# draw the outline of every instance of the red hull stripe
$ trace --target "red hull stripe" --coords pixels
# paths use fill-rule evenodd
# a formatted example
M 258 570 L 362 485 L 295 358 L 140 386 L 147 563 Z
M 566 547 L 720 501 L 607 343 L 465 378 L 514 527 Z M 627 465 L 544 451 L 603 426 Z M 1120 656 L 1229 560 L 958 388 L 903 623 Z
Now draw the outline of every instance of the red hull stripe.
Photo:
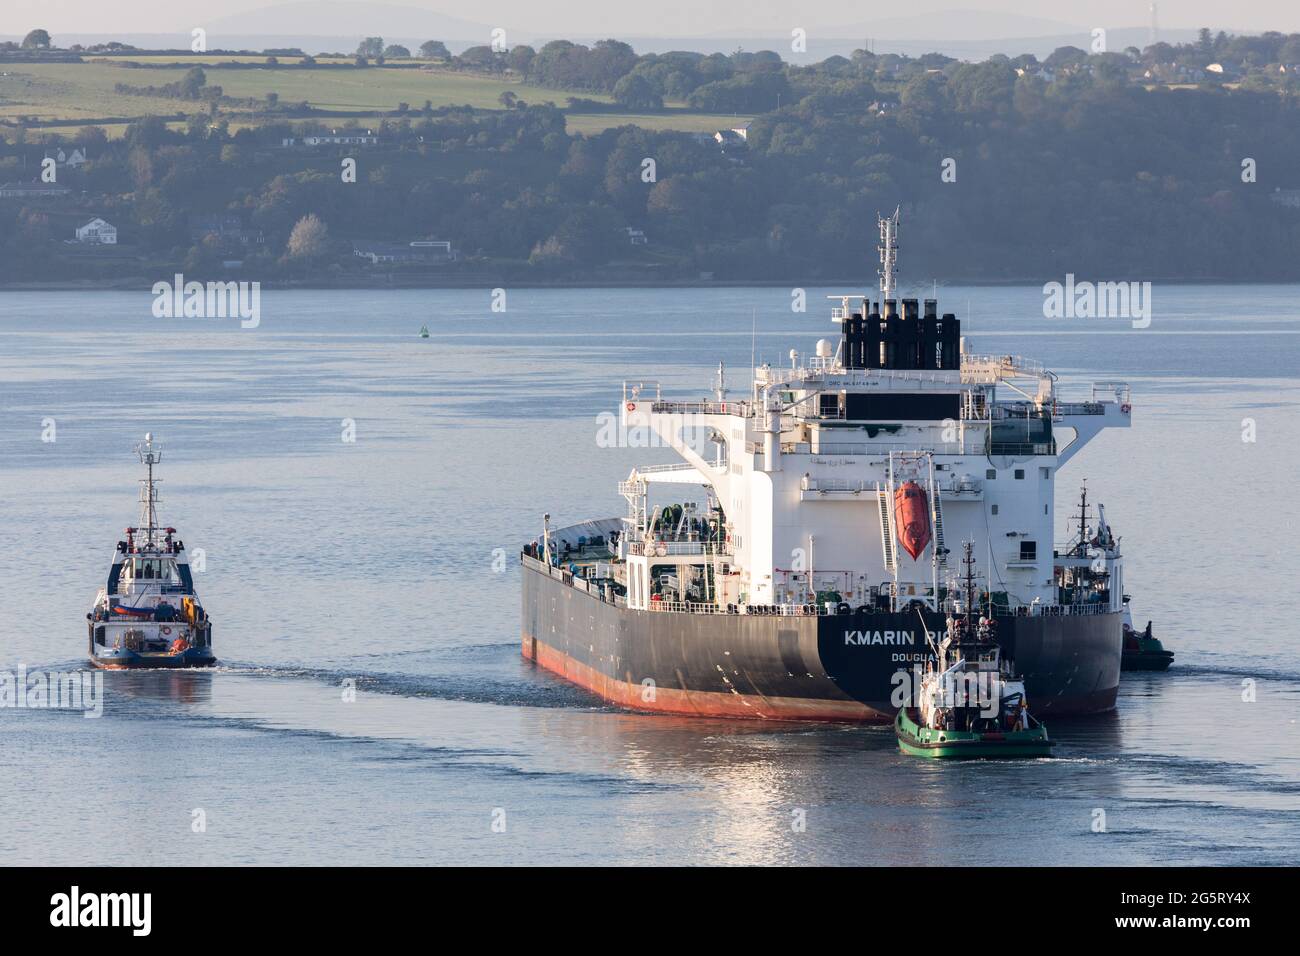
M 859 702 L 764 696 L 655 687 L 653 691 L 639 684 L 608 676 L 558 650 L 524 635 L 522 641 L 522 656 L 549 671 L 592 692 L 610 703 L 636 710 L 677 715 L 778 720 L 806 720 L 887 723 L 893 718 Z

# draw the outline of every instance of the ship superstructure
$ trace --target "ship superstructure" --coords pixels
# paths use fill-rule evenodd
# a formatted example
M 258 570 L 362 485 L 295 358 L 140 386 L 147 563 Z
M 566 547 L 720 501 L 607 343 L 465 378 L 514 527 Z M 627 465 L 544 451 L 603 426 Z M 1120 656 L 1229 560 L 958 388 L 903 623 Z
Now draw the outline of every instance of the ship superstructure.
M 96 666 L 107 669 L 202 667 L 217 662 L 211 648 L 212 625 L 195 592 L 188 553 L 174 528 L 160 526 L 157 515 L 158 492 L 154 469 L 162 460 L 162 448 L 149 433 L 135 451 L 147 475 L 141 480 L 139 525 L 125 529 L 126 538 L 115 546 L 105 586 L 99 590 L 91 612 L 87 614 L 90 661 Z
M 834 296 L 838 341 L 822 338 L 808 354 L 791 350 L 788 367 L 760 366 L 745 394 L 729 395 L 721 371 L 711 401 L 671 401 L 653 382 L 625 383 L 621 403 L 622 426 L 678 453 L 681 463 L 634 469 L 618 489 L 628 504 L 625 516 L 551 532 L 524 558 L 526 568 L 553 577 L 557 568 L 623 615 L 622 636 L 608 649 L 611 664 L 639 658 L 636 633 L 693 644 L 682 651 L 697 669 L 696 651 L 723 675 L 741 651 L 727 644 L 754 627 L 728 620 L 767 619 L 775 644 L 775 669 L 791 675 L 780 692 L 823 693 L 794 686 L 820 675 L 863 707 L 749 706 L 778 716 L 887 716 L 881 696 L 895 672 L 926 660 L 926 641 L 916 642 L 920 619 L 939 625 L 957 598 L 952 543 L 970 542 L 989 575 L 981 598 L 988 613 L 1020 623 L 1002 629 L 1032 687 L 1038 673 L 1056 675 L 1034 691 L 1042 709 L 1097 710 L 1113 703 L 1119 668 L 1122 561 L 1116 546 L 1057 558 L 1052 544 L 1056 472 L 1105 427 L 1128 427 L 1132 411 L 1127 384 L 1097 383 L 1081 401 L 1060 397 L 1053 372 L 1016 355 L 979 355 L 967 350 L 956 315 L 938 312 L 936 300 L 895 299 L 898 214 L 880 220 L 880 296 Z M 661 700 L 664 680 L 684 694 L 679 711 L 713 713 L 717 704 L 690 695 L 701 680 L 709 692 L 765 700 L 768 691 L 704 679 L 698 670 L 659 666 L 657 675 L 619 677 L 652 681 Z M 549 612 L 530 603 L 525 573 L 525 647 L 561 630 Z M 651 500 L 657 491 L 704 488 L 703 501 L 661 508 Z M 851 653 L 860 644 L 895 648 L 884 660 Z M 638 707 L 625 693 L 604 695 Z

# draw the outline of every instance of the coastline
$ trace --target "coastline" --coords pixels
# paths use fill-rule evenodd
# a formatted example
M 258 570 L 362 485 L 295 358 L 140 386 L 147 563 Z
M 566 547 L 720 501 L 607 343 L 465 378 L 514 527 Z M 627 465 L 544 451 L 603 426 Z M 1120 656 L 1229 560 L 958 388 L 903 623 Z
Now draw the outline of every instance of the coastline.
M 219 277 L 198 277 L 195 281 L 237 282 L 258 281 L 263 289 L 272 291 L 313 290 L 479 289 L 500 287 L 518 289 L 621 289 L 793 288 L 863 288 L 863 278 L 771 279 L 670 279 L 651 281 L 644 278 L 608 279 L 571 279 L 514 281 L 497 276 L 459 277 L 445 281 L 429 281 L 428 277 L 420 277 L 418 281 L 403 281 L 393 276 L 377 277 L 372 281 L 258 280 L 245 275 L 232 274 Z M 83 280 L 0 282 L 0 292 L 117 291 L 149 293 L 155 279 L 137 277 L 109 281 Z M 1300 285 L 1300 278 L 1270 278 L 1234 279 L 1219 277 L 1157 277 L 1147 280 L 1167 286 L 1196 286 Z M 1059 281 L 1058 277 L 1021 277 L 1000 279 L 978 278 L 949 280 L 944 285 L 995 288 L 1041 286 L 1046 282 Z

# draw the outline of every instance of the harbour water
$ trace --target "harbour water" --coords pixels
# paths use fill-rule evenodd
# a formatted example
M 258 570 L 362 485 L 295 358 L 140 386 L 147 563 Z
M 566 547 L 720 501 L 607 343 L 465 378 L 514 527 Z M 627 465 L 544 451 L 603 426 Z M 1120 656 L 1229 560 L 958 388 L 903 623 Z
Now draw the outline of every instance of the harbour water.
M 659 380 L 668 392 L 703 397 L 720 358 L 746 383 L 753 361 L 779 363 L 833 334 L 822 289 L 807 289 L 808 313 L 792 313 L 790 289 L 508 290 L 506 312 L 493 312 L 490 291 L 264 291 L 259 328 L 242 330 L 237 319 L 154 319 L 149 293 L 0 293 L 0 581 L 0 671 L 84 669 L 86 614 L 123 527 L 135 521 L 139 467 L 129 450 L 148 430 L 164 440 L 160 514 L 207 563 L 195 584 L 213 619 L 219 667 L 207 673 L 105 673 L 103 717 L 43 708 L 0 708 L 0 852 L 10 864 L 433 863 L 1005 863 L 1078 864 L 1297 864 L 1300 859 L 1300 662 L 1291 628 L 1300 443 L 1300 318 L 1290 286 L 1156 287 L 1148 329 L 1117 319 L 1046 319 L 1041 288 L 939 288 L 940 309 L 958 312 L 974 351 L 1032 355 L 1060 373 L 1064 394 L 1104 378 L 1133 386 L 1133 429 L 1105 432 L 1060 473 L 1058 542 L 1082 478 L 1122 538 L 1135 616 L 1179 655 L 1169 674 L 1126 674 L 1116 714 L 1049 725 L 1059 756 L 1046 762 L 943 764 L 900 756 L 890 729 L 696 720 L 621 713 L 520 659 L 518 546 L 538 533 L 543 510 L 559 524 L 622 512 L 614 484 L 633 464 L 671 460 L 664 449 L 600 448 L 601 413 L 616 414 L 623 380 Z

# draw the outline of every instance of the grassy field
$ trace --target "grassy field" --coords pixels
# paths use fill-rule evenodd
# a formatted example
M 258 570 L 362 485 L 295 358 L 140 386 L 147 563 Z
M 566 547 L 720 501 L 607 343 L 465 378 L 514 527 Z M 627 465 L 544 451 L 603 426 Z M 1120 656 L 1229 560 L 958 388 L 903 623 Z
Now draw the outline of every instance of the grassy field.
M 317 108 L 363 112 L 394 109 L 403 101 L 418 110 L 428 99 L 436 106 L 463 105 L 490 109 L 501 108 L 497 98 L 508 89 L 527 102 L 551 101 L 563 107 L 570 92 L 531 87 L 501 79 L 450 72 L 379 68 L 358 69 L 269 68 L 207 71 L 209 85 L 220 85 L 227 96 L 263 98 L 270 91 L 278 94 L 282 103 L 308 102 Z M 138 87 L 159 86 L 180 80 L 183 71 L 172 68 L 121 68 L 102 63 L 77 64 L 14 64 L 0 75 L 0 117 L 31 115 L 44 119 L 83 119 L 197 111 L 197 104 L 179 100 L 118 94 L 113 89 L 118 82 Z M 590 98 L 609 102 L 609 98 L 592 94 Z
M 582 114 L 570 115 L 565 119 L 568 132 L 593 135 L 607 129 L 633 125 L 652 130 L 678 130 L 688 132 L 711 132 L 737 125 L 737 118 L 729 115 L 693 114 L 675 115 L 611 114 Z M 72 139 L 84 126 L 43 126 L 33 125 L 27 128 L 32 133 L 51 133 Z M 129 122 L 108 124 L 90 124 L 104 130 L 111 140 L 125 135 Z M 256 124 L 247 121 L 236 120 L 229 123 L 231 133 Z M 172 122 L 167 124 L 171 129 L 184 130 L 186 123 Z M 365 114 L 357 114 L 363 124 L 367 118 Z
M 207 71 L 209 84 L 220 85 L 226 95 L 239 98 L 262 98 L 274 91 L 285 105 L 305 101 L 315 108 L 355 113 L 361 122 L 405 102 L 416 111 L 428 100 L 435 106 L 466 105 L 482 109 L 500 109 L 499 96 L 509 90 L 525 102 L 565 104 L 570 92 L 533 87 L 503 79 L 447 71 L 382 68 L 357 69 L 269 68 Z M 14 64 L 0 72 L 0 118 L 35 117 L 30 130 L 57 130 L 70 136 L 77 127 L 46 127 L 39 121 L 102 119 L 199 112 L 199 104 L 191 101 L 120 94 L 113 89 L 118 82 L 137 87 L 159 86 L 178 81 L 184 72 L 175 68 L 157 67 L 124 68 L 101 62 L 78 64 Z M 573 114 L 566 119 L 570 132 L 592 133 L 629 124 L 649 129 L 709 132 L 735 125 L 749 117 L 700 114 L 680 110 L 659 114 Z M 197 62 L 201 57 L 132 57 L 134 62 Z M 111 136 L 122 135 L 124 124 L 101 124 Z M 590 93 L 586 98 L 610 103 L 610 97 Z M 233 119 L 232 128 L 248 124 L 243 116 Z M 211 60 L 229 62 L 233 57 L 215 57 Z M 264 58 L 241 58 L 256 62 Z
M 571 114 L 566 116 L 566 129 L 571 133 L 593 134 L 609 128 L 632 125 L 651 130 L 676 130 L 690 132 L 712 132 L 733 127 L 752 118 L 747 116 L 718 115 L 682 112 L 678 113 L 670 112 L 661 114 L 620 114 L 612 113 L 590 114 Z

